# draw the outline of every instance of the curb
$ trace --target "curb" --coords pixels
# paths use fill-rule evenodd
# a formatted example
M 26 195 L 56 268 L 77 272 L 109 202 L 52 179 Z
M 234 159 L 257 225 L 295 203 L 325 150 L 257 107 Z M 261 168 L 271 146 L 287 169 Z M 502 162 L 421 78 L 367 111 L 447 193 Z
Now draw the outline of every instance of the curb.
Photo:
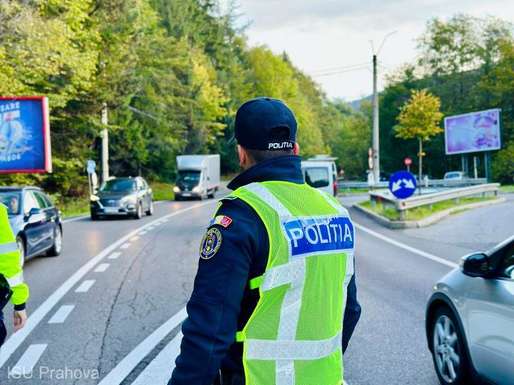
M 390 229 L 398 229 L 419 228 L 428 226 L 440 221 L 445 218 L 456 212 L 483 207 L 505 202 L 506 198 L 499 198 L 497 199 L 481 202 L 472 203 L 455 207 L 441 211 L 421 220 L 415 221 L 392 221 L 366 208 L 362 207 L 357 204 L 353 204 L 352 207 L 375 221 L 381 225 Z

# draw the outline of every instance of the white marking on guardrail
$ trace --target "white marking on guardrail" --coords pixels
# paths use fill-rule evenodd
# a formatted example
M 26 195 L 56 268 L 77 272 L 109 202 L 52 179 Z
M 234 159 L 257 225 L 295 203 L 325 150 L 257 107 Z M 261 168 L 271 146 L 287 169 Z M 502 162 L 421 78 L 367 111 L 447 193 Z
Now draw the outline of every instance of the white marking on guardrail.
M 408 251 L 416 254 L 433 261 L 445 265 L 449 267 L 454 268 L 458 267 L 458 264 L 445 259 L 426 252 L 420 250 L 395 240 L 384 235 L 374 231 L 366 227 L 354 222 L 355 227 L 369 234 L 386 242 Z
M 108 259 L 116 259 L 120 257 L 121 256 L 121 252 L 114 252 L 108 256 Z
M 140 374 L 131 385 L 165 384 L 170 378 L 175 366 L 175 360 L 180 352 L 180 346 L 183 335 L 180 331 L 161 351 Z
M 75 305 L 62 305 L 48 322 L 49 324 L 64 323 L 64 322 L 73 310 L 75 307 Z
M 85 293 L 89 291 L 89 289 L 93 286 L 96 281 L 97 280 L 86 280 L 82 282 L 82 284 L 74 291 L 77 293 Z
M 108 263 L 101 263 L 103 264 L 99 264 L 95 269 L 94 272 L 101 273 L 106 271 L 110 266 L 110 264 Z
M 116 366 L 98 385 L 119 385 L 134 369 L 159 343 L 163 339 L 175 328 L 184 321 L 187 316 L 186 309 L 184 307 L 144 340 L 121 361 Z
M 0 350 L 0 369 L 4 365 L 11 356 L 25 340 L 28 336 L 60 300 L 88 273 L 102 260 L 133 236 L 147 228 L 153 222 L 151 222 L 132 231 L 107 247 L 81 267 L 56 290 L 30 315 L 24 328 L 13 334 L 4 344 Z M 209 201 L 185 208 L 169 214 L 165 215 L 164 218 L 171 218 L 188 211 L 202 207 L 206 205 L 217 203 L 215 201 Z
M 25 352 L 17 362 L 14 367 L 10 368 L 8 376 L 10 378 L 21 378 L 25 376 L 30 376 L 36 363 L 37 363 L 47 347 L 47 344 L 34 344 L 29 346 Z
M 127 249 L 132 245 L 130 244 L 132 243 L 128 242 L 123 244 L 120 246 L 120 249 Z

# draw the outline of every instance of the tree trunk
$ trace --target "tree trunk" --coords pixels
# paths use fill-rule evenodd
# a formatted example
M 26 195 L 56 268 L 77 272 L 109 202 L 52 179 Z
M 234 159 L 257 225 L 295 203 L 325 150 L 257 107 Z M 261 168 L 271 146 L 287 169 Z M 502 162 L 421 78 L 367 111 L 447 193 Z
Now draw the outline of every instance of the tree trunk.
M 419 194 L 421 194 L 422 176 L 422 165 L 423 153 L 422 139 L 420 138 L 418 138 L 419 142 L 419 152 L 418 154 L 419 158 L 418 185 L 418 190 Z

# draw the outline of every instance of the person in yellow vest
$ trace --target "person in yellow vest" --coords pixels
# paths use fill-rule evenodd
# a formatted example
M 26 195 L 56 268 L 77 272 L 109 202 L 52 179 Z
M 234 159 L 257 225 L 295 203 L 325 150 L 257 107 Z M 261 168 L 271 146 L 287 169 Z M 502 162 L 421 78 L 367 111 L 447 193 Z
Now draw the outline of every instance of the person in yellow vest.
M 26 302 L 29 297 L 29 290 L 28 285 L 24 282 L 21 257 L 14 234 L 13 233 L 9 221 L 7 208 L 0 202 L 0 305 L 0 347 L 4 342 L 7 334 L 3 318 L 2 310 L 10 298 L 14 306 L 14 329 L 17 331 L 24 327 L 27 319 L 26 306 Z
M 235 121 L 235 136 L 240 164 L 244 171 L 227 185 L 233 192 L 220 202 L 201 243 L 199 264 L 192 295 L 187 305 L 188 317 L 182 327 L 183 339 L 169 385 L 341 385 L 343 381 L 343 355 L 360 315 L 360 307 L 357 301 L 354 268 L 355 237 L 353 224 L 347 212 L 334 197 L 311 187 L 304 182 L 296 137 L 298 125 L 292 112 L 282 101 L 269 98 L 257 98 L 244 103 L 238 110 Z

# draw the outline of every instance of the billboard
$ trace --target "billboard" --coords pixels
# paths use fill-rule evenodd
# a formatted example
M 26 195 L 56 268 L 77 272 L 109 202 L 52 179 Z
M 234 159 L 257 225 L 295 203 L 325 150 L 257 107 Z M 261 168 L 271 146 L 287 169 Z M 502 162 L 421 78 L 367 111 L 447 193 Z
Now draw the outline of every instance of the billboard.
M 497 150 L 501 148 L 500 135 L 500 108 L 447 117 L 444 119 L 446 155 L 485 151 Z
M 52 172 L 49 124 L 49 115 L 47 97 L 0 97 L 0 173 L 37 173 Z

